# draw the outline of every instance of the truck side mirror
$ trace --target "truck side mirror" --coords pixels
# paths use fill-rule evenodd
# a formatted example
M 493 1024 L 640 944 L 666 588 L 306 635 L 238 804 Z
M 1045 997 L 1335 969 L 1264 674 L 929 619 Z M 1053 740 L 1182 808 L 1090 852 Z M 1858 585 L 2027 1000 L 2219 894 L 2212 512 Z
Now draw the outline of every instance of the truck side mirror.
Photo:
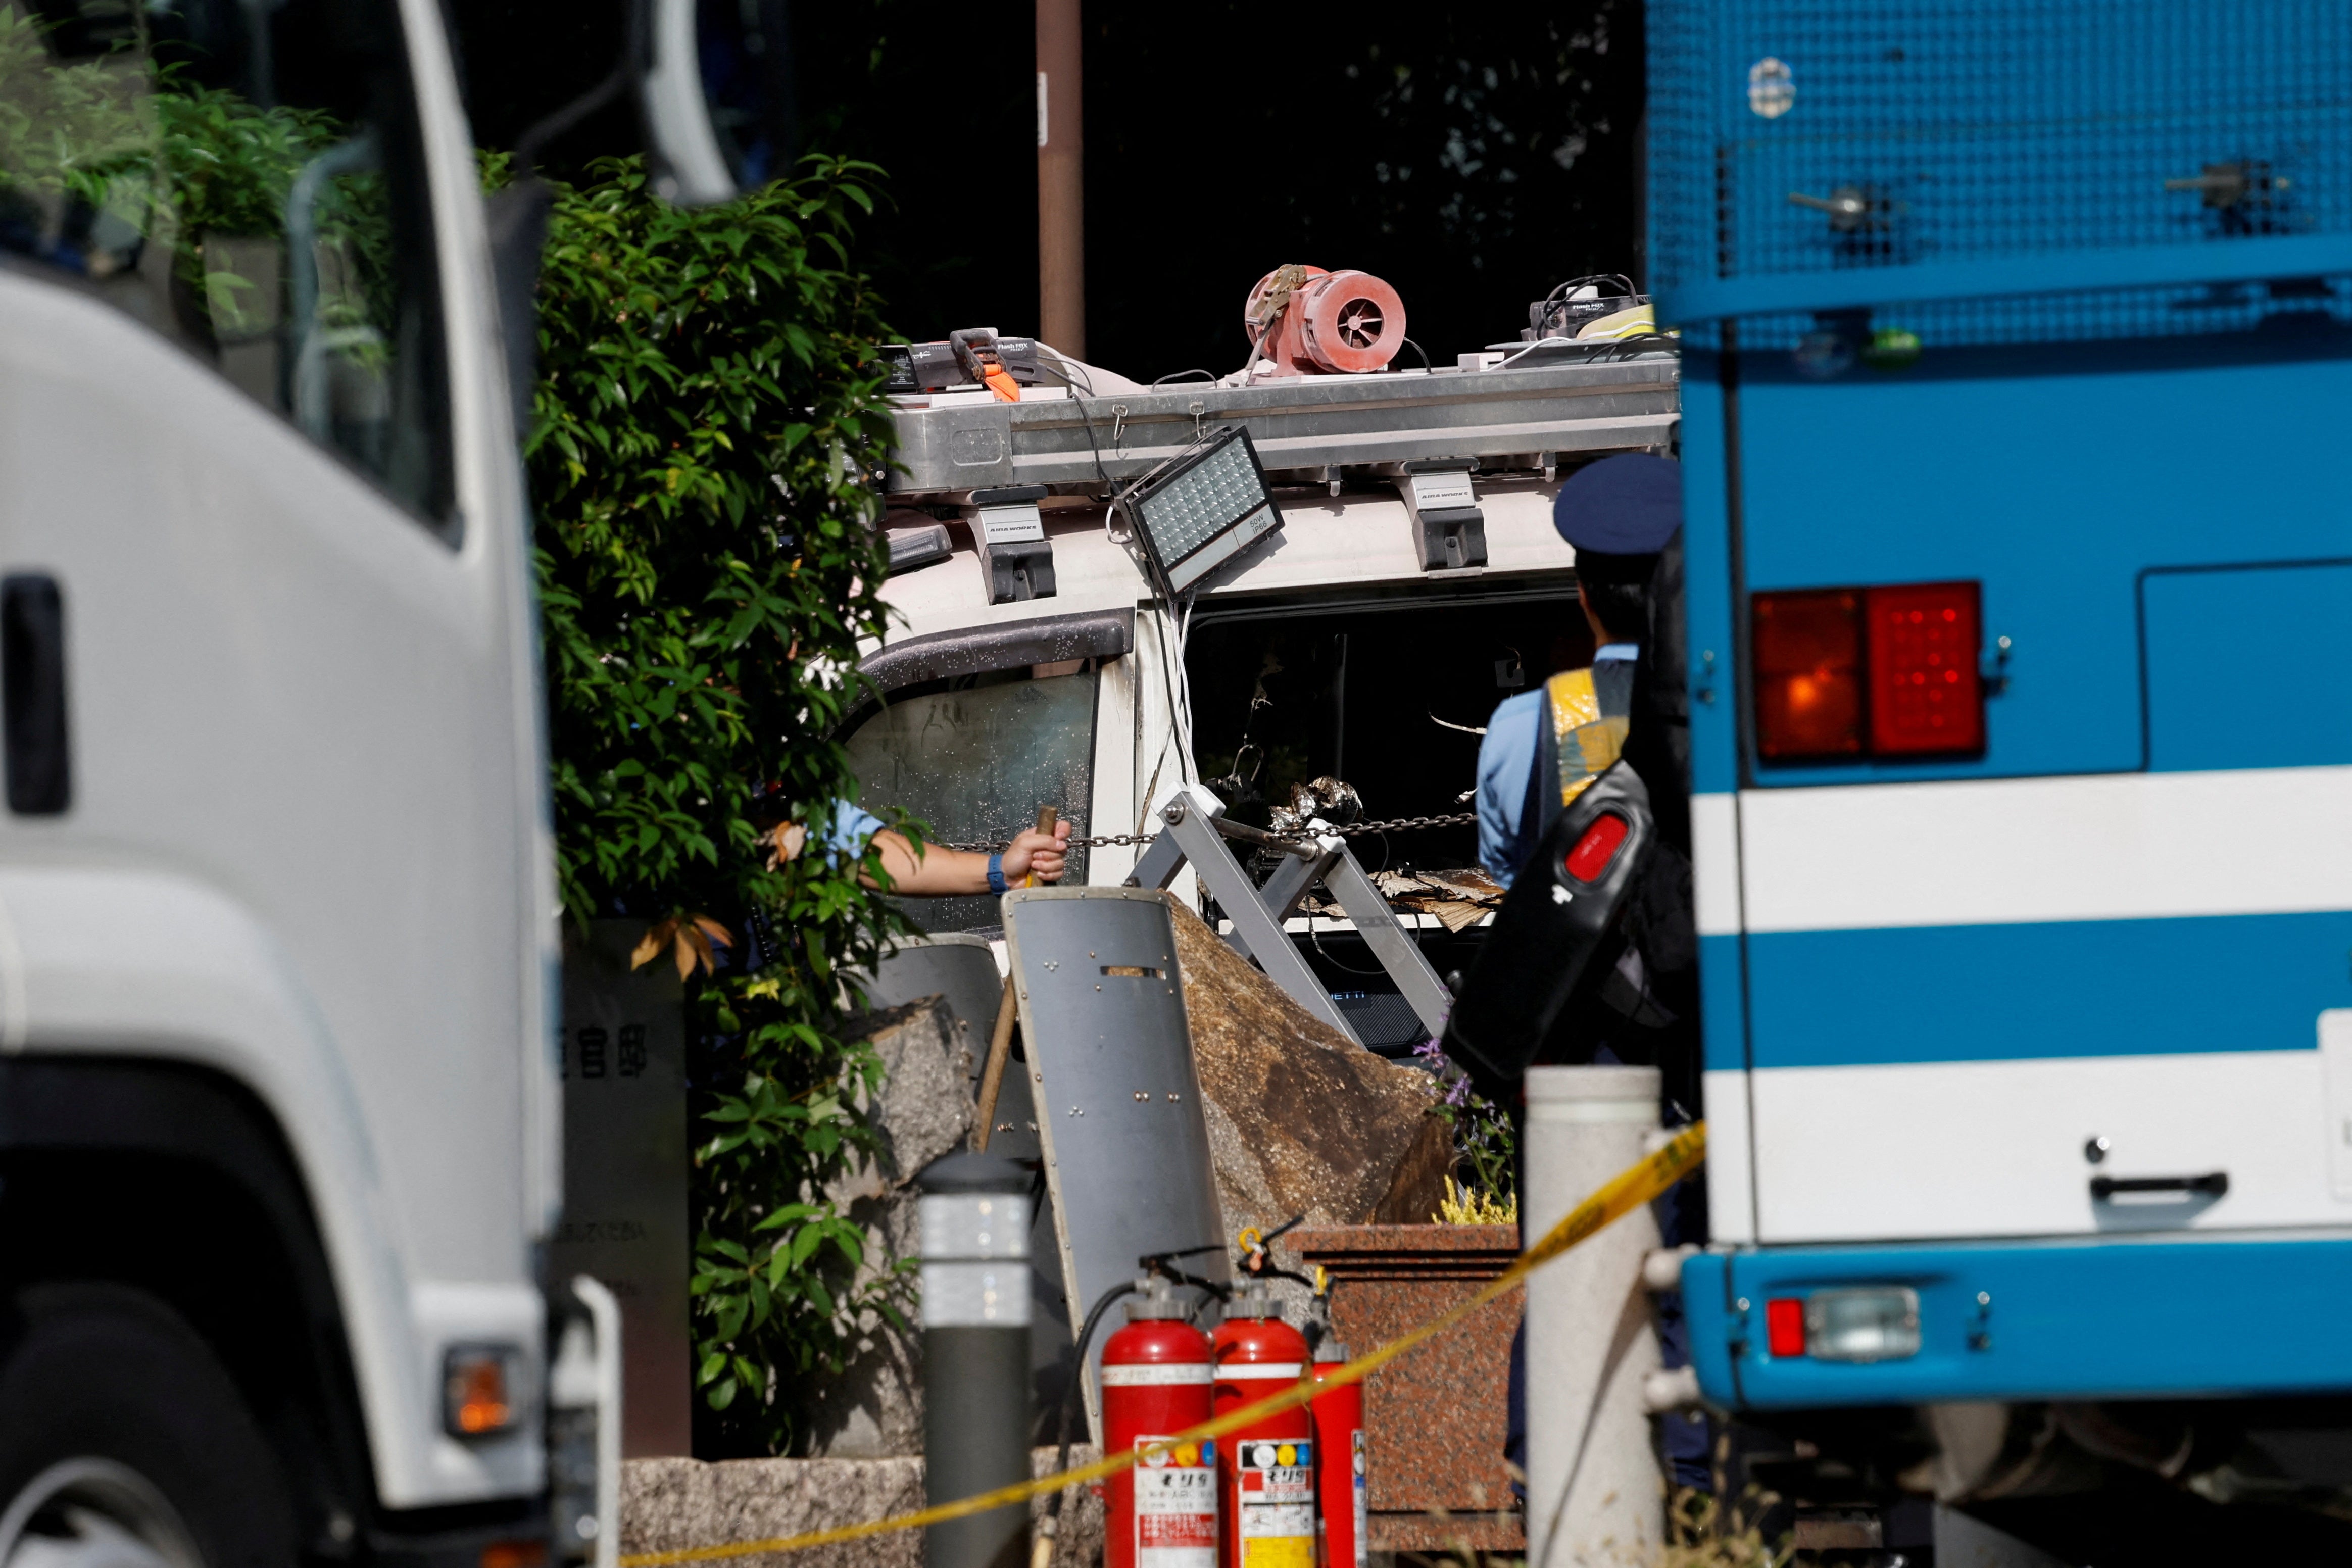
M 656 194 L 682 205 L 720 203 L 789 173 L 795 154 L 794 73 L 786 0 L 640 0 L 635 19 L 638 34 L 636 86 Z

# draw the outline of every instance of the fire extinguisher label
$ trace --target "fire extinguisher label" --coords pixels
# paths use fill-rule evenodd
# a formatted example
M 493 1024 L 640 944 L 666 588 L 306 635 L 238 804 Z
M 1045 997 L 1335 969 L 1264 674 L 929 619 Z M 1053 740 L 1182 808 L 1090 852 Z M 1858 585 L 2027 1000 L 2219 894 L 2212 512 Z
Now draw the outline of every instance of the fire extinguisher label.
M 1243 1441 L 1236 1447 L 1241 1568 L 1312 1568 L 1315 1552 L 1315 1472 L 1310 1441 Z
M 1354 1527 L 1354 1556 L 1356 1568 L 1368 1568 L 1368 1458 L 1367 1436 L 1363 1428 L 1358 1426 L 1350 1433 L 1352 1452 L 1351 1476 Z
M 1213 1443 L 1185 1443 L 1156 1454 L 1143 1453 L 1134 1470 L 1135 1568 L 1214 1568 L 1217 1542 L 1216 1470 Z M 1137 1438 L 1138 1450 L 1166 1440 L 1162 1437 Z

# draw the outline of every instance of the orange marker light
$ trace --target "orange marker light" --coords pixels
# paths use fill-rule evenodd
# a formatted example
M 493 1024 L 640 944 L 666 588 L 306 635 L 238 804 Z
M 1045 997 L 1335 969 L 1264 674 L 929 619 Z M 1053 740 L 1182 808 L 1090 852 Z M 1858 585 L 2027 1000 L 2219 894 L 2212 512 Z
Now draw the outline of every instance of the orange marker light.
M 1863 644 L 1860 594 L 1851 590 L 1760 593 L 1754 597 L 1752 622 L 1756 687 L 1755 713 L 1758 752 L 1766 763 L 1859 756 L 1864 752 L 1866 715 L 1862 683 Z
M 509 1346 L 460 1346 L 448 1351 L 445 1363 L 445 1427 L 452 1436 L 475 1436 L 503 1431 L 514 1423 L 518 1414 L 510 1394 L 509 1365 L 520 1354 Z

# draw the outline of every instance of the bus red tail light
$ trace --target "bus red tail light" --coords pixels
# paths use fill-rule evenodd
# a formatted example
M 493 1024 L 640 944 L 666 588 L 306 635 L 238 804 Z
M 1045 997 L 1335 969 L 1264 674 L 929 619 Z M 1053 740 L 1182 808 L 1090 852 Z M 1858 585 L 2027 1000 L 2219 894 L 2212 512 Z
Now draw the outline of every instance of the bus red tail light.
M 1804 1356 L 1807 1351 L 1807 1331 L 1805 1303 L 1802 1298 L 1771 1298 L 1766 1303 L 1768 1353 L 1776 1358 L 1791 1358 Z
M 1863 697 L 1862 595 L 1853 589 L 1758 594 L 1754 596 L 1752 626 L 1758 752 L 1765 762 L 1837 759 L 1863 754 L 1866 717 Z
M 1759 758 L 1767 763 L 1817 763 L 1867 756 L 1898 759 L 1980 753 L 1987 742 L 1979 671 L 1980 591 L 1977 582 L 1964 582 L 1756 594 L 1751 607 L 1756 742 Z
M 1871 752 L 1881 756 L 1980 752 L 1984 742 L 1984 718 L 1979 673 L 1979 589 L 1974 582 L 1871 588 L 1865 595 L 1871 701 Z

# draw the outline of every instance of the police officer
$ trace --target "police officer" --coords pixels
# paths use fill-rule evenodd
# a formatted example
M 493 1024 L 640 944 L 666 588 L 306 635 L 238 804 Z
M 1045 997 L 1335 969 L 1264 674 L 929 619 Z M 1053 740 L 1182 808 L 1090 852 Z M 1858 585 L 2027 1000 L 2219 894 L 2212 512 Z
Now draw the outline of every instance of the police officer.
M 1482 864 L 1507 886 L 1566 805 L 1622 756 L 1648 790 L 1660 837 L 1648 870 L 1631 895 L 1616 951 L 1597 960 L 1535 1058 L 1541 1062 L 1635 1062 L 1660 1067 L 1669 1124 L 1689 1121 L 1698 1113 L 1696 945 L 1688 858 L 1687 714 L 1682 678 L 1679 464 L 1661 457 L 1627 455 L 1601 459 L 1572 475 L 1555 498 L 1554 526 L 1575 549 L 1582 609 L 1598 647 L 1591 666 L 1554 675 L 1541 689 L 1514 696 L 1496 708 L 1481 747 L 1476 796 Z M 1662 1447 L 1676 1486 L 1710 1490 L 1709 1426 L 1695 1415 L 1675 1412 L 1662 1418 Z M 1658 1219 L 1668 1245 L 1706 1239 L 1702 1189 L 1688 1182 L 1658 1201 Z M 1507 1457 L 1524 1464 L 1524 1335 L 1514 1340 Z M 1676 1294 L 1658 1300 L 1661 1349 L 1667 1366 L 1687 1364 L 1687 1336 Z
M 1554 526 L 1576 550 L 1581 609 L 1597 646 L 1591 667 L 1554 673 L 1542 686 L 1506 700 L 1492 714 L 1480 749 L 1475 795 L 1481 864 L 1507 887 L 1561 809 L 1620 757 L 1627 743 L 1634 703 L 1637 668 L 1650 616 L 1649 585 L 1661 554 L 1681 525 L 1679 464 L 1657 456 L 1628 454 L 1601 459 L 1571 475 L 1554 500 Z

